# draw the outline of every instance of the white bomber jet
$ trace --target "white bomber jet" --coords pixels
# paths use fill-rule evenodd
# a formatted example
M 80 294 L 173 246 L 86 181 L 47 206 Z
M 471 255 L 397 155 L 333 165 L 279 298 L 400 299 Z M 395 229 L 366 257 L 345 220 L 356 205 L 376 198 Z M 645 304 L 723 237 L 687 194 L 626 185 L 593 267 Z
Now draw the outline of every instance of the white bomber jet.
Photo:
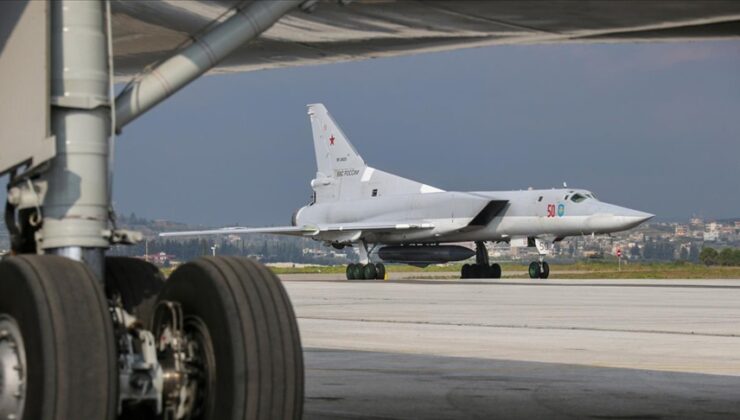
M 463 265 L 461 278 L 501 277 L 500 264 L 489 264 L 485 241 L 507 242 L 512 246 L 537 247 L 540 260 L 529 264 L 530 278 L 548 278 L 549 266 L 544 260 L 549 248 L 549 240 L 559 241 L 568 236 L 591 234 L 605 234 L 630 229 L 653 217 L 651 214 L 599 201 L 590 191 L 579 189 L 456 192 L 444 190 L 369 167 L 322 104 L 310 104 L 308 110 L 312 127 L 318 174 L 310 183 L 314 192 L 312 202 L 294 212 L 291 226 L 255 228 L 233 227 L 211 230 L 161 233 L 162 237 L 220 234 L 264 233 L 310 237 L 337 248 L 358 244 L 361 263 L 347 265 L 347 279 L 372 279 L 385 277 L 385 267 L 381 262 L 373 263 L 371 259 L 425 266 L 429 264 L 464 260 L 476 255 L 476 263 Z M 475 241 L 476 250 L 449 243 Z

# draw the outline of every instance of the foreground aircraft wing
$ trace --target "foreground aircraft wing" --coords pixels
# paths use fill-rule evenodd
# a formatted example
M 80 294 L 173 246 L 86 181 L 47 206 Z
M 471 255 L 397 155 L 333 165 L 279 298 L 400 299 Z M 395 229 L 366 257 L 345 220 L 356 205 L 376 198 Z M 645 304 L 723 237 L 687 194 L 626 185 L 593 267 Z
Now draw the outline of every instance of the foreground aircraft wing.
M 489 1 L 439 0 L 428 1 L 382 0 L 320 0 L 305 2 L 304 6 L 289 13 L 254 41 L 241 47 L 214 68 L 211 72 L 237 72 L 284 67 L 320 64 L 494 45 L 605 42 L 661 41 L 739 38 L 740 34 L 740 2 L 735 0 L 545 1 L 539 0 Z M 205 29 L 224 19 L 232 7 L 250 3 L 243 0 L 192 0 L 126 1 L 112 1 L 115 71 L 121 81 L 141 71 L 149 64 L 170 56 L 177 47 L 187 43 Z
M 431 229 L 435 226 L 429 223 L 347 223 L 346 224 L 290 226 L 250 228 L 242 227 L 231 227 L 209 230 L 164 232 L 159 234 L 160 237 L 198 236 L 213 235 L 254 234 L 270 234 L 294 236 L 316 236 L 323 232 L 351 232 L 372 231 L 376 232 L 385 231 Z

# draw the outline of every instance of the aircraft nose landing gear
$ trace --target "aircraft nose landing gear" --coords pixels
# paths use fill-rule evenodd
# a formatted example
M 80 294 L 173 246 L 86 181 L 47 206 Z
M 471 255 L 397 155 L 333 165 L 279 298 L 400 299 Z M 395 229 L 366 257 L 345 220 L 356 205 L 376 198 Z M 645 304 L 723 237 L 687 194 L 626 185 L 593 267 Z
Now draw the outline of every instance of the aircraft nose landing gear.
M 550 270 L 548 262 L 543 261 L 541 262 L 532 262 L 529 266 L 528 272 L 531 279 L 538 279 L 536 278 L 544 279 L 548 279 Z
M 550 270 L 548 263 L 544 261 L 545 256 L 549 253 L 549 248 L 546 242 L 538 238 L 529 238 L 530 246 L 534 245 L 539 255 L 539 262 L 533 262 L 529 265 L 528 272 L 530 279 L 548 279 Z

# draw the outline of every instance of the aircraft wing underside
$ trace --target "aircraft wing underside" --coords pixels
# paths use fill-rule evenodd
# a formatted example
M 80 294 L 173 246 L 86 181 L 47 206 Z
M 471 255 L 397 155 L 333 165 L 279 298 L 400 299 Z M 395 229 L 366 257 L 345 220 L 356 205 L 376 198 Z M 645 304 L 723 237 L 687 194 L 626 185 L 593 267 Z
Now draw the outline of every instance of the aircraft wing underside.
M 238 72 L 272 68 L 327 63 L 492 45 L 579 42 L 618 42 L 740 38 L 740 2 L 732 0 L 687 0 L 599 1 L 483 0 L 469 1 L 437 0 L 431 1 L 361 0 L 347 1 L 323 0 L 315 3 L 312 12 L 294 10 L 254 41 L 242 47 L 218 65 L 212 72 Z M 116 73 L 122 81 L 139 72 L 147 65 L 170 55 L 172 51 L 213 23 L 225 19 L 228 9 L 250 1 L 210 0 L 116 1 L 112 5 Z
M 370 231 L 375 232 L 389 232 L 403 230 L 414 230 L 431 229 L 435 226 L 430 223 L 361 223 L 354 223 L 323 225 L 315 225 L 272 227 L 249 228 L 243 227 L 230 227 L 217 229 L 192 231 L 167 232 L 159 233 L 161 237 L 195 236 L 214 235 L 251 234 L 270 234 L 311 237 L 324 233 L 346 233 L 350 234 Z

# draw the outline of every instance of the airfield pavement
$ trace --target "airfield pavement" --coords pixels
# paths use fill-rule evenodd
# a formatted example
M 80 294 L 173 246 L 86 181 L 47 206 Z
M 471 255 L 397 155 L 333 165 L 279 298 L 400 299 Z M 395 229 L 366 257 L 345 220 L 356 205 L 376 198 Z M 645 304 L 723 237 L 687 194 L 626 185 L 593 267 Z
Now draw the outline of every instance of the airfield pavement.
M 573 419 L 740 419 L 740 280 L 415 280 L 408 278 L 386 281 L 349 281 L 330 275 L 281 275 L 297 313 L 305 353 L 306 376 L 305 419 L 359 418 L 393 419 L 400 418 Z

